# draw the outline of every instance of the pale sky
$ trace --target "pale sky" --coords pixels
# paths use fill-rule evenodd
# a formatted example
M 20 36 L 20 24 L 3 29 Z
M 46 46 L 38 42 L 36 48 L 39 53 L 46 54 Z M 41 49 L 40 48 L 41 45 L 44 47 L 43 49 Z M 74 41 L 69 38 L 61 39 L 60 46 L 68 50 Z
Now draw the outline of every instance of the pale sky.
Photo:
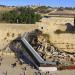
M 13 6 L 19 6 L 32 5 L 43 5 L 55 7 L 56 5 L 56 7 L 61 6 L 66 7 L 64 6 L 69 7 L 75 7 L 75 0 L 0 0 L 0 5 L 4 5 Z

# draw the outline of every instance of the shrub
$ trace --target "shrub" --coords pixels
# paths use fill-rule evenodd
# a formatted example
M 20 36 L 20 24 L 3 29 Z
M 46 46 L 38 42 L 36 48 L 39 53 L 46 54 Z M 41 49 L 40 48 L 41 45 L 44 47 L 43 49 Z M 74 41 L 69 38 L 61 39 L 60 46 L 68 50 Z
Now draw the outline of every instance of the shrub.
M 59 29 L 58 29 L 54 32 L 57 34 L 59 34 L 63 32 Z

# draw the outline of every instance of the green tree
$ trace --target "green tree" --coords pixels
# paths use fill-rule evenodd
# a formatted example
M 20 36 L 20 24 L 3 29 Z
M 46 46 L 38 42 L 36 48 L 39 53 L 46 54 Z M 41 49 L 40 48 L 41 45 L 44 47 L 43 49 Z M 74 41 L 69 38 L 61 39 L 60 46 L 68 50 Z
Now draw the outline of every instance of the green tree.
M 2 18 L 3 21 L 11 23 L 17 23 L 17 19 L 18 21 L 18 23 L 25 23 L 30 24 L 28 23 L 33 24 L 34 24 L 34 23 L 39 21 L 41 19 L 41 15 L 36 13 L 35 13 L 34 9 L 33 9 L 29 7 L 21 7 L 19 8 L 18 8 L 15 10 L 3 13 Z

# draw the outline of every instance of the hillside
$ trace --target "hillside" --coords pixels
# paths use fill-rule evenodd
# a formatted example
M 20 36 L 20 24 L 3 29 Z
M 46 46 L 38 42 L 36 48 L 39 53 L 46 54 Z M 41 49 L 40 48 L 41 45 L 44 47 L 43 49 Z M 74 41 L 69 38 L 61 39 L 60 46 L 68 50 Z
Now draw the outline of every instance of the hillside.
M 10 11 L 16 8 L 17 7 L 6 7 L 0 6 L 0 12 L 3 12 Z

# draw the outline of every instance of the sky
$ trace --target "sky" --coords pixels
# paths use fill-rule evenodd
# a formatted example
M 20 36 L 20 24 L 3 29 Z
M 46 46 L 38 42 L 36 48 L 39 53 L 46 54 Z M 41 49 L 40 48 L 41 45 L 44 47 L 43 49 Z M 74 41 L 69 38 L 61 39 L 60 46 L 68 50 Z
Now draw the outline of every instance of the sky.
M 43 5 L 55 7 L 75 7 L 75 0 L 0 0 L 0 5 L 14 6 L 19 6 L 32 5 Z

